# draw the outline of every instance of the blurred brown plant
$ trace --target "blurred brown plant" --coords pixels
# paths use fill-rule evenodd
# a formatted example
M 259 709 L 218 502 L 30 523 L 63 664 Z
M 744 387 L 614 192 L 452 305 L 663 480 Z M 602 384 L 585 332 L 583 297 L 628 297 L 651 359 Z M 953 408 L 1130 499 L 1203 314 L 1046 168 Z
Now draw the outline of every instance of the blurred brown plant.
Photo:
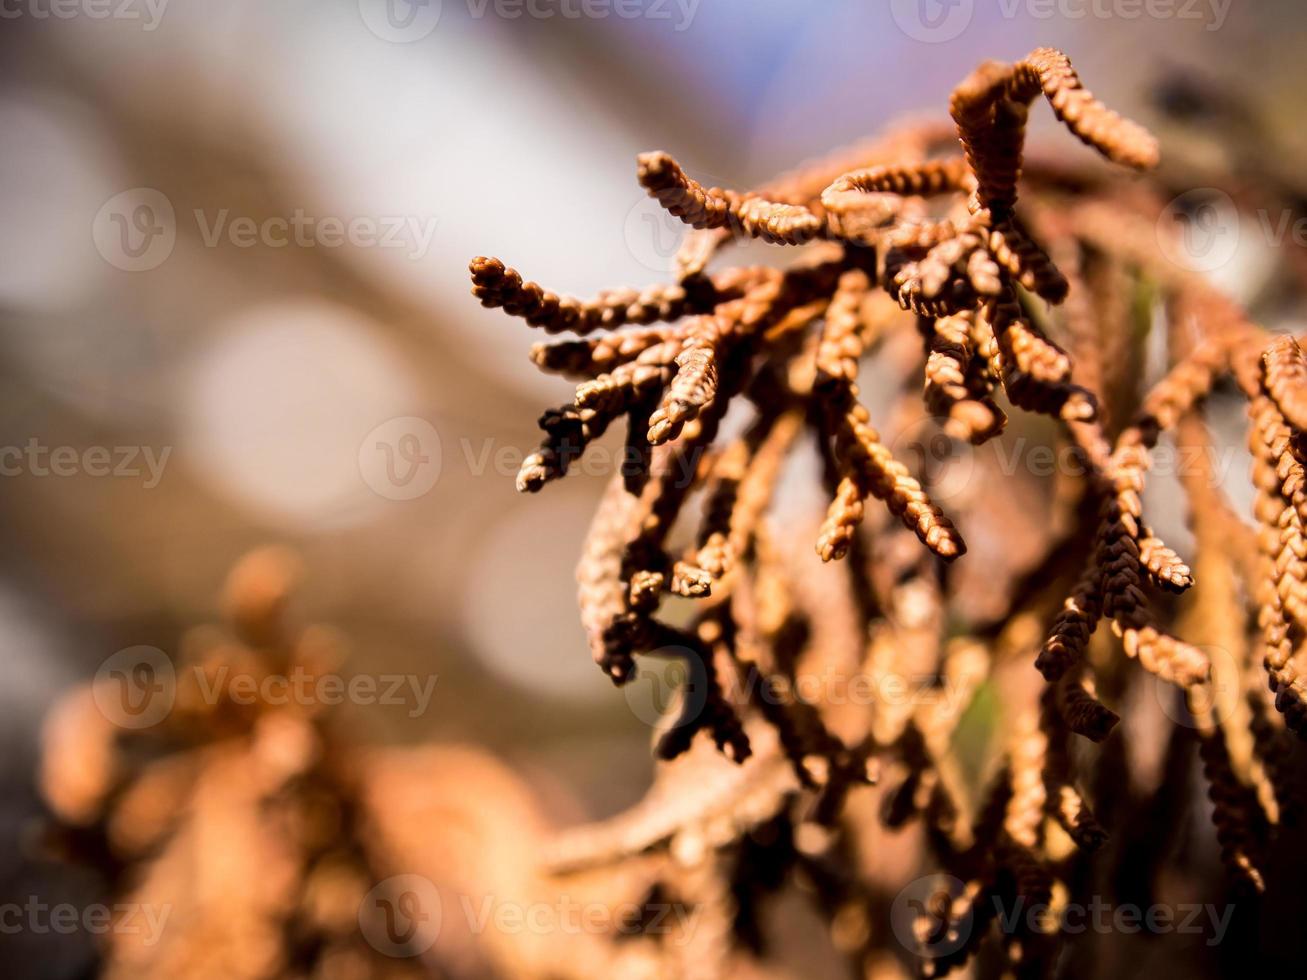
M 183 636 L 173 684 L 157 691 L 171 710 L 152 724 L 128 728 L 112 707 L 122 695 L 116 678 L 104 677 L 67 695 L 48 718 L 40 784 L 56 822 L 58 847 L 66 856 L 102 871 L 120 921 L 105 932 L 103 976 L 138 978 L 347 978 L 454 976 L 591 977 L 614 970 L 616 961 L 640 963 L 654 954 L 634 943 L 616 950 L 592 935 L 506 930 L 462 914 L 463 908 L 553 908 L 563 901 L 558 884 L 539 871 L 538 858 L 550 829 L 523 780 L 483 751 L 464 747 L 372 748 L 347 729 L 326 697 L 286 696 L 269 679 L 301 678 L 301 691 L 341 668 L 339 639 L 322 627 L 295 628 L 285 614 L 299 563 L 282 548 L 249 553 L 232 571 L 225 590 L 226 628 L 200 627 Z M 570 882 L 565 899 L 607 912 L 611 921 L 638 904 L 653 882 L 652 864 Z M 387 919 L 391 903 L 408 908 L 402 930 Z M 157 927 L 142 929 L 132 910 L 146 910 Z

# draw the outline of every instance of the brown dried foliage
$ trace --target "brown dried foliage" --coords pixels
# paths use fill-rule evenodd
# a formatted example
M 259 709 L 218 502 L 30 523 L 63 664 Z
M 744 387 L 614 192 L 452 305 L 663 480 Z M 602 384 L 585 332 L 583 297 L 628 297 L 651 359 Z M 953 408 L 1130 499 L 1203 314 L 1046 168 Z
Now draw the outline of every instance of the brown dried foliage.
M 991 898 L 1046 899 L 1071 865 L 1065 849 L 1098 850 L 1113 830 L 1097 821 L 1073 740 L 1106 741 L 1120 718 L 1099 697 L 1100 680 L 1115 700 L 1145 672 L 1187 694 L 1227 866 L 1249 887 L 1263 887 L 1256 838 L 1278 823 L 1277 795 L 1288 798 L 1283 730 L 1307 732 L 1307 488 L 1303 468 L 1307 359 L 1291 337 L 1270 337 L 1203 279 L 1164 260 L 1151 240 L 1165 188 L 1124 193 L 1099 172 L 1024 164 L 1029 105 L 1042 94 L 1072 133 L 1113 163 L 1143 171 L 1159 162 L 1156 140 L 1094 99 L 1061 52 L 1042 48 L 1014 65 L 986 63 L 957 87 L 949 106 L 963 155 L 950 157 L 937 127 L 910 128 L 846 155 L 749 193 L 701 187 L 664 152 L 640 157 L 639 180 L 652 196 L 694 228 L 678 261 L 689 319 L 603 341 L 603 364 L 575 362 L 598 377 L 655 349 L 660 407 L 649 419 L 649 441 L 693 459 L 691 487 L 668 485 L 665 466 L 651 469 L 637 498 L 616 478 L 600 509 L 579 570 L 582 613 L 599 663 L 620 684 L 670 636 L 657 618 L 662 597 L 675 593 L 703 604 L 683 639 L 701 664 L 699 699 L 712 709 L 678 716 L 673 724 L 707 732 L 739 761 L 748 735 L 749 759 L 730 785 L 768 785 L 766 819 L 784 820 L 837 938 L 847 916 L 872 917 L 874 882 L 829 867 L 870 846 L 854 793 L 874 762 L 894 776 L 880 812 L 889 827 L 920 817 L 941 863 L 968 884 L 938 908 L 940 923 L 968 921 L 972 931 L 960 945 L 923 942 L 930 974 L 962 966 L 984 938 Z M 954 522 L 931 496 L 932 475 L 874 428 L 857 383 L 865 362 L 909 375 L 891 424 L 913 419 L 913 386 L 943 437 L 979 446 L 1002 435 L 1009 420 L 1000 403 L 1052 420 L 1084 479 L 1058 480 L 1047 527 L 1023 527 L 1035 550 L 989 620 L 970 623 L 954 563 L 967 551 L 959 531 L 1003 518 L 995 501 L 980 501 Z M 1197 573 L 1144 522 L 1142 499 L 1153 452 L 1164 435 L 1210 449 L 1201 420 L 1207 394 L 1232 375 L 1249 400 L 1258 498 L 1256 537 L 1223 502 L 1214 472 L 1184 482 L 1201 546 L 1228 559 L 1227 606 L 1243 588 L 1255 609 L 1276 714 L 1250 694 L 1253 711 L 1225 716 L 1204 708 L 1214 682 L 1208 649 L 1178 636 L 1177 603 Z M 977 652 L 966 696 L 997 679 L 1014 646 L 1044 674 L 1044 692 L 997 762 L 998 773 L 971 817 L 951 740 L 964 704 L 944 715 L 877 704 L 869 717 L 775 694 L 817 664 L 849 663 L 846 653 L 826 646 L 832 616 L 848 618 L 842 634 L 867 647 L 855 671 L 871 679 L 918 670 L 944 683 L 957 642 Z M 780 562 L 768 514 L 780 462 L 802 426 L 817 448 L 830 507 L 816 534 L 820 559 L 847 561 L 847 589 L 835 610 L 796 599 L 797 558 Z M 1131 349 L 1128 288 L 1156 287 L 1169 303 L 1169 373 L 1135 400 L 1110 356 Z M 791 268 L 706 272 L 710 258 L 742 237 L 805 248 Z M 1038 930 L 1000 937 L 1011 963 L 1024 976 L 1052 968 L 1056 938 Z M 708 488 L 696 549 L 676 560 L 667 530 L 699 484 Z M 610 863 L 637 851 L 618 824 L 573 838 Z M 750 403 L 754 418 L 746 434 L 712 451 L 717 421 L 735 398 Z M 846 947 L 867 976 L 883 965 L 884 936 L 861 935 Z M 735 808 L 715 847 L 737 850 L 758 817 Z M 700 809 L 663 791 L 657 799 L 668 828 Z M 927 551 L 904 552 L 902 534 L 868 508 L 874 497 Z M 1237 628 L 1219 638 L 1241 663 L 1256 646 Z M 915 324 L 921 360 L 890 349 Z M 771 784 L 773 757 L 789 760 L 793 782 Z M 536 362 L 570 359 L 564 347 L 537 349 Z M 1257 741 L 1253 756 L 1226 747 L 1231 738 Z M 1103 621 L 1116 639 L 1091 655 Z M 1043 622 L 1046 640 L 1030 645 L 1029 624 Z M 637 400 L 632 392 L 597 427 Z M 699 800 L 705 792 L 680 782 L 680 792 Z M 1118 297 L 1089 294 L 1091 281 Z
M 1298 811 L 1291 733 L 1307 734 L 1307 360 L 1294 337 L 1273 337 L 1206 280 L 1167 261 L 1157 249 L 1158 217 L 1174 191 L 1161 179 L 1128 185 L 1097 168 L 1025 160 L 1026 116 L 1041 94 L 1072 133 L 1112 163 L 1143 171 L 1158 163 L 1157 142 L 1087 93 L 1063 53 L 1041 48 L 1014 65 L 987 63 L 958 85 L 950 103 L 953 130 L 913 125 L 747 192 L 703 187 L 666 153 L 642 154 L 637 177 L 651 196 L 691 227 L 672 284 L 578 300 L 549 292 L 492 257 L 471 262 L 474 295 L 535 327 L 583 335 L 532 349 L 537 366 L 579 380 L 573 399 L 541 417 L 545 440 L 518 473 L 518 489 L 534 493 L 559 477 L 622 416 L 627 454 L 599 504 L 577 570 L 581 617 L 595 662 L 617 685 L 630 683 L 651 657 L 681 660 L 687 679 L 656 731 L 657 783 L 633 810 L 540 843 L 529 829 L 536 889 L 595 889 L 613 903 L 638 886 L 650 907 L 694 908 L 703 918 L 683 943 L 643 923 L 638 942 L 504 943 L 495 965 L 511 976 L 780 976 L 756 924 L 763 898 L 796 881 L 856 976 L 898 976 L 897 954 L 912 946 L 927 977 L 965 968 L 988 946 L 1004 974 L 1051 976 L 1063 941 L 1056 909 L 1085 888 L 1096 862 L 1140 874 L 1129 840 L 1153 800 L 1178 824 L 1184 814 L 1185 745 L 1195 749 L 1211 803 L 1214 850 L 1238 888 L 1265 889 L 1268 846 Z M 272 877 L 289 895 L 330 852 L 359 882 L 430 859 L 430 812 L 402 787 L 412 770 L 403 757 L 385 759 L 385 789 L 328 767 L 323 725 L 312 717 L 270 723 L 301 750 L 272 752 L 282 769 L 240 792 L 256 840 L 271 796 L 285 805 L 312 783 L 381 832 L 385 847 L 341 824 L 331 839 L 282 843 Z M 176 801 L 220 768 L 211 732 L 190 736 L 201 763 L 126 772 L 115 739 L 73 702 L 55 717 L 50 744 L 86 748 L 52 753 L 45 792 L 66 823 L 109 827 L 134 794 Z M 1223 495 L 1206 422 L 1216 388 L 1247 403 L 1256 506 L 1247 524 Z M 1144 519 L 1145 483 L 1164 439 L 1195 453 L 1178 474 L 1194 546 L 1192 558 L 1167 545 Z M 280 965 L 289 957 L 286 906 L 242 890 L 240 955 Z M 274 624 L 279 591 L 236 589 L 233 619 L 265 655 L 303 656 Z M 1162 300 L 1167 372 L 1145 389 L 1125 361 L 1148 324 L 1131 317 L 1141 295 Z M 1051 442 L 1071 463 L 1051 479 L 1008 471 L 984 455 L 1016 431 Z M 1153 705 L 1152 732 L 1170 732 L 1166 759 L 1151 776 L 1128 770 L 1119 720 L 1143 701 Z M 824 517 L 785 510 L 776 493 L 792 455 L 813 447 L 828 507 Z M 154 876 L 187 844 L 186 826 L 155 807 L 144 839 L 116 843 Z M 791 265 L 709 269 L 730 242 L 751 238 L 799 250 Z M 928 450 L 940 441 L 971 463 L 960 493 Z M 264 725 L 247 722 L 221 751 L 258 759 Z M 298 918 L 323 950 L 357 940 Z M 859 385 L 891 403 L 878 427 Z M 230 921 L 186 934 L 232 942 Z M 927 861 L 953 884 L 909 879 Z M 1025 907 L 1049 910 L 1008 924 L 996 912 Z M 790 549 L 793 524 L 816 546 Z M 906 849 L 890 836 L 917 828 Z M 917 697 L 886 695 L 917 682 Z M 739 404 L 745 425 L 723 422 Z M 376 806 L 384 790 L 404 805 Z

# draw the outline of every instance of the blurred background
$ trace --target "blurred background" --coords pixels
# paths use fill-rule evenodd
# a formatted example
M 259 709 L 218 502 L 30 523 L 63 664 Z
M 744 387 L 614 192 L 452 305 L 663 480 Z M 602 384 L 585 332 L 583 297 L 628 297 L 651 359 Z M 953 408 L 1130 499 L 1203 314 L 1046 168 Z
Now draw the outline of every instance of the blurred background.
M 876 4 L 767 0 L 62 0 L 4 0 L 0 12 L 0 448 L 0 656 L 3 660 L 0 883 L 5 894 L 76 894 L 76 884 L 36 856 L 41 807 L 32 780 L 42 718 L 59 693 L 90 678 L 114 652 L 143 643 L 173 653 L 185 628 L 214 618 L 225 570 L 253 545 L 290 545 L 305 567 L 295 615 L 338 628 L 350 651 L 346 670 L 438 676 L 427 706 L 345 705 L 360 736 L 379 743 L 470 742 L 490 748 L 530 782 L 559 822 L 605 816 L 633 803 L 650 782 L 649 725 L 591 664 L 576 614 L 572 572 L 586 525 L 611 468 L 604 455 L 534 498 L 516 495 L 512 476 L 536 443 L 538 411 L 569 396 L 567 382 L 538 374 L 525 357 L 539 335 L 471 299 L 465 267 L 472 256 L 493 253 L 554 290 L 576 294 L 665 279 L 682 230 L 636 187 L 635 153 L 662 147 L 707 182 L 745 187 L 908 114 L 944 114 L 950 88 L 983 58 L 1013 59 L 1043 43 L 1067 49 L 1095 93 L 1195 154 L 1237 153 L 1185 130 L 1178 77 L 1238 100 L 1259 132 L 1275 134 L 1276 166 L 1290 173 L 1307 161 L 1301 114 L 1307 10 L 1299 1 L 907 0 Z M 22 962 L 30 976 L 73 976 L 90 969 L 89 945 L 77 936 Z

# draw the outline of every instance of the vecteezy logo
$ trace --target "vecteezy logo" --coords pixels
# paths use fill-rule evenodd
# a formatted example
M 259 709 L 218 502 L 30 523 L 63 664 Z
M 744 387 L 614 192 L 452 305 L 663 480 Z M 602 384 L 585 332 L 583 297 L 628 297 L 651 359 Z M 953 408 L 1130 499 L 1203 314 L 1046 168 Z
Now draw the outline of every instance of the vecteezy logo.
M 372 33 L 382 40 L 398 43 L 407 43 L 420 40 L 431 34 L 437 25 L 441 14 L 442 0 L 358 0 L 361 18 Z
M 152 646 L 134 646 L 119 651 L 105 660 L 97 670 L 92 690 L 96 706 L 109 721 L 123 728 L 134 729 L 148 728 L 164 720 L 172 709 L 175 699 L 175 671 L 171 662 L 164 652 Z
M 668 645 L 644 657 L 634 679 L 621 688 L 631 712 L 649 727 L 669 726 L 673 728 L 689 723 L 698 717 L 707 703 L 708 680 L 702 658 L 689 648 Z
M 623 236 L 629 252 L 642 266 L 654 272 L 665 275 L 672 273 L 675 263 L 675 258 L 687 231 L 688 226 L 665 210 L 656 200 L 645 196 L 628 210 L 623 229 Z
M 1172 200 L 1162 212 L 1157 225 L 1157 240 L 1164 255 L 1175 264 L 1195 272 L 1210 272 L 1230 263 L 1238 250 L 1240 238 L 1240 222 L 1238 209 L 1228 194 L 1216 188 L 1199 188 L 1184 193 Z
M 1216 645 L 1202 645 L 1197 648 L 1205 655 L 1210 665 L 1210 680 L 1183 689 L 1152 674 L 1147 675 L 1163 712 L 1169 719 L 1182 726 L 1192 728 L 1212 723 L 1220 723 L 1232 717 L 1237 710 L 1242 691 L 1241 672 L 1238 660 L 1230 651 Z
M 964 494 L 971 485 L 976 466 L 976 450 L 970 444 L 947 435 L 932 416 L 924 413 L 907 420 L 888 447 L 895 458 L 906 466 L 913 475 L 927 486 L 931 498 L 937 505 L 953 500 Z
M 942 43 L 958 37 L 970 24 L 974 13 L 974 0 L 891 0 L 891 13 L 897 25 L 909 38 L 928 43 Z
M 158 267 L 171 255 L 176 241 L 176 225 L 174 207 L 163 193 L 153 188 L 141 187 L 122 192 L 109 199 L 98 211 L 92 225 L 92 237 L 97 250 L 104 259 L 116 268 L 130 272 L 147 271 Z
M 957 952 L 969 939 L 973 925 L 973 914 L 970 909 L 955 919 L 953 913 L 956 900 L 963 895 L 965 887 L 962 880 L 940 873 L 915 879 L 903 888 L 895 898 L 891 908 L 891 927 L 898 941 L 908 951 L 928 959 L 934 959 Z
M 360 474 L 369 487 L 381 496 L 391 500 L 412 500 L 429 492 L 440 477 L 442 465 L 442 453 L 439 433 L 431 423 L 421 418 L 408 416 L 392 419 L 374 428 L 364 439 L 359 448 L 358 459 Z
M 429 879 L 417 874 L 402 874 L 385 879 L 368 892 L 359 906 L 358 920 L 361 932 L 368 943 L 379 952 L 389 957 L 400 958 L 417 956 L 429 949 L 438 938 L 442 919 L 442 905 L 438 889 Z

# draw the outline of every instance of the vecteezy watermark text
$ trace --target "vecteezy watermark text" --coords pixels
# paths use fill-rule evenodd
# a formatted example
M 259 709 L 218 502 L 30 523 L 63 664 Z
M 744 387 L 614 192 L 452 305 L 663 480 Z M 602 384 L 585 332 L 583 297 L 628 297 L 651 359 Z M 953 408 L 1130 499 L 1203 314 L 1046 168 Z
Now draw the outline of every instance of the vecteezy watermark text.
M 0 0 L 0 19 L 69 20 L 80 18 L 99 20 L 141 21 L 143 31 L 150 32 L 157 29 L 170 0 Z
M 1024 16 L 1036 21 L 1061 20 L 1076 22 L 1088 19 L 1132 22 L 1143 20 L 1197 24 L 1207 31 L 1218 31 L 1226 21 L 1234 0 L 998 0 L 997 9 L 1001 19 L 1012 20 Z M 890 8 L 893 19 L 903 33 L 912 39 L 929 43 L 943 43 L 959 37 L 971 24 L 976 10 L 976 0 L 891 0 Z
M 377 215 L 314 215 L 299 207 L 288 214 L 257 217 L 235 214 L 228 208 L 209 210 L 199 208 L 190 212 L 200 241 L 205 248 L 343 248 L 400 250 L 409 260 L 419 260 L 429 253 L 438 225 L 436 217 L 407 214 Z M 102 205 L 92 223 L 92 239 L 101 256 L 114 267 L 131 273 L 159 268 L 170 256 L 176 246 L 179 219 L 170 199 L 155 188 L 141 187 L 116 194 Z
M 9 477 L 27 475 L 40 478 L 49 477 L 69 478 L 81 475 L 96 478 L 144 478 L 143 487 L 151 490 L 159 484 L 172 450 L 168 445 L 159 449 L 148 446 L 96 446 L 81 448 L 66 445 L 50 447 L 34 436 L 24 446 L 0 446 L 0 476 Z
M 81 932 L 93 935 L 116 934 L 140 936 L 143 945 L 149 947 L 157 943 L 172 911 L 171 904 L 155 905 L 134 902 L 109 904 L 95 903 L 80 907 L 71 903 L 46 903 L 36 896 L 28 896 L 24 903 L 12 902 L 0 904 L 0 934 L 30 933 L 40 935 L 69 935 Z
M 1207 947 L 1216 946 L 1226 937 L 1235 906 L 1206 903 L 1154 903 L 1147 905 L 1112 902 L 1096 895 L 1084 902 L 1050 903 L 1029 901 L 1023 897 L 986 894 L 950 875 L 940 873 L 917 878 L 900 890 L 891 907 L 891 926 L 896 937 L 905 948 L 928 959 L 951 956 L 973 939 L 974 929 L 988 929 L 992 921 L 1004 936 L 1025 932 L 1037 934 L 1173 934 L 1202 936 Z
M 232 217 L 229 208 L 211 212 L 197 209 L 192 212 L 205 247 L 216 248 L 225 241 L 236 248 L 268 247 L 337 248 L 345 245 L 360 248 L 404 249 L 406 257 L 420 260 L 429 250 L 437 228 L 436 218 L 420 218 L 414 215 L 360 216 L 344 219 L 335 216 L 315 217 L 298 208 L 289 216 L 273 216 L 258 220 L 248 216 Z
M 413 415 L 390 419 L 372 429 L 358 446 L 358 464 L 361 477 L 375 493 L 391 500 L 412 500 L 431 492 L 445 471 L 456 470 L 475 478 L 513 479 L 536 450 L 488 436 L 479 440 L 461 436 L 447 453 L 441 435 L 431 422 Z M 1020 436 L 995 440 L 979 448 L 948 437 L 929 416 L 924 416 L 901 429 L 889 446 L 896 457 L 917 470 L 932 469 L 932 497 L 942 502 L 953 498 L 970 486 L 981 463 L 1008 477 L 1020 471 L 1038 478 L 1087 475 L 1092 469 L 1080 450 L 1072 445 L 1054 445 Z M 1243 459 L 1233 447 L 1179 447 L 1164 441 L 1151 454 L 1151 472 L 1162 477 L 1181 477 L 1208 474 L 1216 484 L 1223 483 L 1231 467 Z M 568 472 L 595 478 L 634 471 L 642 464 L 639 453 L 630 446 L 593 443 L 569 461 Z M 702 460 L 701 450 L 678 456 L 671 478 L 677 487 L 692 484 Z
M 673 21 L 673 31 L 685 31 L 692 23 L 701 0 L 464 0 L 468 17 L 477 20 L 492 17 L 507 20 L 591 19 L 598 20 L 614 17 L 627 20 Z M 411 43 L 426 37 L 434 31 L 440 21 L 443 5 L 442 0 L 358 0 L 360 15 L 367 28 L 381 40 L 399 43 Z
M 549 901 L 528 902 L 489 894 L 479 896 L 457 895 L 457 911 L 463 919 L 461 931 L 479 936 L 490 932 L 502 935 L 623 936 L 656 934 L 675 946 L 683 946 L 693 938 L 703 908 L 697 904 L 667 902 L 617 903 L 579 901 L 565 894 Z M 408 873 L 386 878 L 370 890 L 359 905 L 358 918 L 361 933 L 371 946 L 386 955 L 397 958 L 417 956 L 434 944 L 454 909 L 447 909 L 439 888 L 429 879 L 419 874 Z
M 1206 31 L 1217 31 L 1223 26 L 1234 0 L 997 0 L 1003 18 L 1012 19 L 1023 13 L 1036 20 L 1062 19 L 1076 21 L 1088 19 L 1133 21 L 1143 19 L 1200 22 Z
M 471 16 L 478 19 L 488 16 L 510 19 L 525 17 L 532 19 L 605 19 L 613 16 L 622 19 L 676 20 L 672 29 L 680 33 L 689 27 L 699 6 L 700 0 L 466 0 Z
M 1020 895 L 1009 905 L 997 896 L 992 899 L 1000 929 L 1006 934 L 1012 934 L 1023 928 L 1032 931 L 1056 931 L 1075 936 L 1087 932 L 1133 934 L 1139 933 L 1196 935 L 1204 937 L 1208 947 L 1220 944 L 1227 930 L 1235 908 L 1230 904 L 1220 907 L 1210 903 L 1152 904 L 1145 906 L 1128 903 L 1110 903 L 1096 896 L 1087 903 L 1073 903 L 1057 908 L 1041 903 L 1027 903 Z
M 195 664 L 180 672 L 161 649 L 143 645 L 122 649 L 105 660 L 98 668 L 92 694 L 101 713 L 113 723 L 128 729 L 150 728 L 166 719 L 177 703 L 179 686 L 186 685 L 189 693 L 210 707 L 224 701 L 239 706 L 265 705 L 271 707 L 329 707 L 345 704 L 404 708 L 412 719 L 428 710 L 438 677 L 434 674 L 383 673 L 379 674 L 358 673 L 347 677 L 336 673 L 312 671 L 297 665 L 283 672 L 256 672 L 237 670 L 223 663 L 211 668 Z
M 819 673 L 800 673 L 792 678 L 778 676 L 766 678 L 754 671 L 725 691 L 727 701 L 740 707 L 749 704 L 789 705 L 795 703 L 830 706 L 935 706 L 952 715 L 965 708 L 969 689 L 933 672 L 914 675 L 833 670 Z M 678 727 L 695 722 L 708 703 L 711 682 L 707 676 L 701 656 L 685 647 L 669 646 L 649 652 L 632 682 L 622 685 L 623 695 L 634 716 L 652 727 Z
M 260 704 L 275 706 L 297 705 L 304 707 L 337 705 L 345 703 L 367 706 L 408 706 L 408 717 L 418 717 L 428 708 L 438 675 L 394 674 L 356 674 L 347 678 L 336 674 L 320 674 L 296 667 L 285 673 L 259 675 L 237 672 L 224 665 L 211 673 L 196 668 L 196 683 L 205 702 L 213 705 L 223 698 L 241 706 Z

